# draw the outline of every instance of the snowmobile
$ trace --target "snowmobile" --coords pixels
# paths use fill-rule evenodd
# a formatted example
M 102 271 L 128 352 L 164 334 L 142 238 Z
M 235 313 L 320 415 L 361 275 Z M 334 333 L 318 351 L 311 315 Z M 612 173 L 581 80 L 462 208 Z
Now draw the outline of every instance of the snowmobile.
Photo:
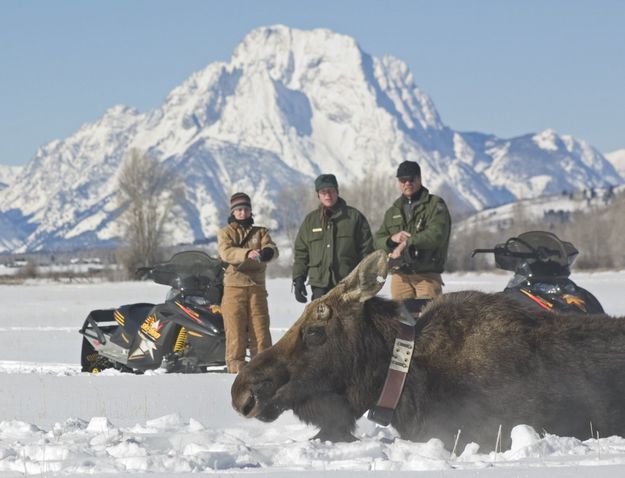
M 124 305 L 114 309 L 92 310 L 79 331 L 83 336 L 81 363 L 83 371 L 98 372 L 104 369 L 113 368 L 125 372 L 141 373 L 162 367 L 168 372 L 194 373 L 225 369 L 225 337 L 220 305 L 223 288 L 223 266 L 221 262 L 200 251 L 185 251 L 173 255 L 170 260 L 153 266 L 138 269 L 137 276 L 171 287 L 164 302 L 159 304 L 139 303 Z
M 472 257 L 479 253 L 490 253 L 494 254 L 496 268 L 515 272 L 503 292 L 528 305 L 536 306 L 546 310 L 575 312 L 583 314 L 601 314 L 605 311 L 594 295 L 576 284 L 570 278 L 570 268 L 578 254 L 578 250 L 569 242 L 560 240 L 555 234 L 544 231 L 530 231 L 508 239 L 503 244 L 498 244 L 492 249 L 474 249 Z

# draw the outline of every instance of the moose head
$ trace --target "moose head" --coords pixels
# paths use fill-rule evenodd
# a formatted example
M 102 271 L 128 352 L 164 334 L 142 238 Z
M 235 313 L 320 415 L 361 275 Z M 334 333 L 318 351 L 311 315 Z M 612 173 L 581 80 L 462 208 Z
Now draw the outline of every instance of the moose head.
M 243 416 L 272 422 L 284 411 L 290 409 L 301 419 L 320 428 L 317 438 L 334 441 L 351 441 L 356 416 L 360 416 L 370 405 L 369 393 L 362 390 L 362 383 L 372 383 L 371 379 L 364 381 L 362 375 L 383 375 L 387 362 L 380 360 L 382 368 L 364 368 L 360 365 L 365 355 L 369 362 L 374 355 L 389 356 L 382 333 L 375 332 L 371 317 L 377 313 L 371 300 L 384 285 L 387 272 L 387 257 L 383 251 L 376 251 L 368 256 L 345 278 L 324 296 L 309 303 L 298 320 L 275 345 L 259 354 L 245 366 L 236 378 L 232 387 L 232 405 Z

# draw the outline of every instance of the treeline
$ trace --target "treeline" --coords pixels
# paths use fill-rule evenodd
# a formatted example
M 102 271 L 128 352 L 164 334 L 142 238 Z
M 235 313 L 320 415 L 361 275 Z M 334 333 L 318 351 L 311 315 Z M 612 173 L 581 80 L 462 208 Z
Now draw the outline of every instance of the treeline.
M 447 266 L 447 271 L 470 271 L 494 268 L 493 258 L 482 255 L 470 258 L 474 248 L 491 248 L 509 238 L 524 232 L 534 230 L 544 230 L 556 234 L 560 239 L 571 242 L 580 252 L 573 267 L 579 269 L 625 269 L 625 191 L 615 194 L 607 205 L 561 215 L 548 213 L 539 219 L 531 219 L 531 215 L 522 202 L 515 205 L 513 213 L 507 227 L 495 231 L 477 223 L 465 228 L 453 227 Z
M 491 248 L 511 237 L 530 230 L 544 230 L 552 232 L 562 239 L 573 243 L 580 252 L 574 267 L 581 269 L 625 269 L 625 191 L 613 195 L 610 188 L 610 195 L 601 206 L 593 206 L 590 201 L 595 198 L 595 192 L 587 198 L 590 205 L 586 212 L 549 211 L 537 220 L 522 202 L 516 204 L 509 219 L 502 221 L 472 221 L 472 225 L 461 224 L 461 216 L 466 213 L 460 204 L 455 204 L 453 192 L 442 194 L 452 215 L 452 234 L 446 270 L 450 272 L 482 270 L 495 267 L 492 255 L 470 256 L 475 248 Z M 149 265 L 168 258 L 176 250 L 166 246 L 168 230 L 173 224 L 172 209 L 182 203 L 183 195 L 182 179 L 164 164 L 137 150 L 132 150 L 125 160 L 119 175 L 117 200 L 118 226 L 122 240 L 119 248 L 108 253 L 106 264 L 118 264 L 120 268 L 113 268 L 116 278 L 132 278 L 137 267 Z M 372 172 L 361 181 L 348 185 L 342 184 L 339 176 L 339 194 L 347 203 L 363 212 L 368 219 L 373 233 L 380 227 L 385 212 L 400 194 L 396 179 L 392 176 L 382 176 Z M 279 225 L 274 234 L 284 236 L 291 246 L 306 214 L 320 205 L 312 181 L 287 187 L 278 193 L 274 215 Z M 290 261 L 282 260 L 272 266 L 271 276 L 290 275 Z M 41 272 L 32 265 L 19 272 L 24 278 L 40 276 Z

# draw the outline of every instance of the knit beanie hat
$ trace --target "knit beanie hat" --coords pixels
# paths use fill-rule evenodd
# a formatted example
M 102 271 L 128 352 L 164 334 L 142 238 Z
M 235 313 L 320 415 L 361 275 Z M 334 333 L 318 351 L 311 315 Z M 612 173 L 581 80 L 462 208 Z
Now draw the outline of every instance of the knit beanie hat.
M 396 178 L 404 177 L 420 177 L 421 173 L 419 164 L 413 161 L 404 161 L 399 164 L 397 171 Z
M 251 201 L 250 197 L 246 194 L 241 192 L 237 192 L 231 196 L 230 201 L 230 208 L 231 212 L 238 207 L 247 207 L 251 209 Z
M 336 178 L 333 174 L 322 174 L 316 178 L 315 183 L 315 189 L 317 193 L 321 189 L 333 187 L 338 191 L 338 184 Z

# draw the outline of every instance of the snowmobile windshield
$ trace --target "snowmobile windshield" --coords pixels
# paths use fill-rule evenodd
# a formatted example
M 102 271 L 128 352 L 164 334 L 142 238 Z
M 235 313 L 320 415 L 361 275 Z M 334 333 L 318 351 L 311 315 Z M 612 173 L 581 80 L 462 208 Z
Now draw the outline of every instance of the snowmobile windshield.
M 223 267 L 220 261 L 201 251 L 184 251 L 174 255 L 169 261 L 157 264 L 151 267 L 138 269 L 137 273 L 140 277 L 150 279 L 159 284 L 167 285 L 173 288 L 181 290 L 200 290 L 209 287 L 221 284 L 223 279 Z
M 508 239 L 505 243 L 496 245 L 493 251 L 495 255 L 495 260 L 497 267 L 506 270 L 517 271 L 524 266 L 530 266 L 534 275 L 549 275 L 568 276 L 570 272 L 569 267 L 576 258 L 578 251 L 570 242 L 562 241 L 552 233 L 544 231 L 530 231 Z
M 512 253 L 519 252 L 536 256 L 528 259 L 543 262 L 552 262 L 557 265 L 562 267 L 566 267 L 570 266 L 569 255 L 575 256 L 578 252 L 570 242 L 562 242 L 555 234 L 545 231 L 531 231 L 519 235 L 518 237 L 510 238 L 507 243 L 508 248 Z

